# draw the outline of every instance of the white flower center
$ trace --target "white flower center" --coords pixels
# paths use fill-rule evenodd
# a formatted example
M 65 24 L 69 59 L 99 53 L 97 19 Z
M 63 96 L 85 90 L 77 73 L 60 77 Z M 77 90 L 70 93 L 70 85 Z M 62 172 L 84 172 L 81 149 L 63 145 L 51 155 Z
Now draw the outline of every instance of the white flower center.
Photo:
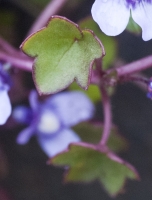
M 41 116 L 38 126 L 39 131 L 45 134 L 52 134 L 56 132 L 60 127 L 60 123 L 57 117 L 53 112 L 49 111 L 44 111 Z

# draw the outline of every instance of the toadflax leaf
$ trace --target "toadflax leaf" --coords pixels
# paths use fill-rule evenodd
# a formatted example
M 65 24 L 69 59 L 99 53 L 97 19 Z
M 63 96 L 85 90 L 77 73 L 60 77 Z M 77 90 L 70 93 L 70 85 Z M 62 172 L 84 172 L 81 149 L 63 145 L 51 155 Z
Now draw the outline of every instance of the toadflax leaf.
M 22 43 L 21 48 L 26 54 L 32 57 L 36 57 L 33 68 L 33 76 L 35 84 L 39 94 L 50 94 L 55 93 L 64 89 L 68 86 L 75 80 L 84 89 L 88 88 L 91 76 L 91 70 L 94 60 L 104 55 L 104 50 L 102 45 L 98 38 L 94 35 L 92 31 L 86 30 L 81 31 L 77 24 L 75 24 L 67 19 L 63 17 L 57 16 L 53 16 L 50 20 L 46 27 L 43 28 L 30 36 Z
M 113 65 L 116 60 L 118 52 L 118 45 L 116 39 L 113 37 L 108 36 L 106 35 L 102 32 L 97 24 L 92 18 L 93 17 L 86 17 L 79 22 L 79 26 L 82 28 L 87 28 L 93 30 L 93 31 L 97 37 L 101 40 L 104 45 L 104 47 L 106 51 L 106 55 L 103 59 L 102 62 L 102 69 L 105 70 L 109 68 Z
M 133 167 L 124 161 L 114 155 L 110 154 L 109 152 L 105 153 L 100 152 L 92 148 L 85 147 L 85 146 L 76 145 L 72 144 L 74 145 L 70 145 L 69 150 L 60 154 L 59 154 L 50 160 L 50 164 L 51 163 L 57 166 L 69 166 L 69 168 L 66 167 L 67 170 L 65 176 L 65 181 L 80 182 L 78 181 L 87 182 L 92 181 L 96 179 L 98 179 L 102 184 L 109 194 L 113 196 L 120 192 L 122 189 L 124 185 L 126 178 L 135 179 L 139 178 L 136 172 Z

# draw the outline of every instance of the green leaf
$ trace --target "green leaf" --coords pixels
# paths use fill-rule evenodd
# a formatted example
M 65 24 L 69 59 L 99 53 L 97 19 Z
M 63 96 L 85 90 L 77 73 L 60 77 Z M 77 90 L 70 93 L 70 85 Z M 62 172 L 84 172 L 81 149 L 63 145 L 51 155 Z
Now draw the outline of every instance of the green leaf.
M 95 103 L 99 101 L 100 99 L 101 101 L 101 96 L 100 91 L 97 85 L 90 85 L 87 91 L 83 91 L 92 101 L 93 102 Z M 75 90 L 73 91 L 77 90 L 81 90 L 80 91 L 82 90 L 74 81 L 69 87 L 70 90 Z
M 142 31 L 140 27 L 132 18 L 133 17 L 130 17 L 129 22 L 127 26 L 126 30 L 129 31 L 129 32 L 134 34 L 137 35 L 141 34 L 141 30 Z
M 97 122 L 95 123 L 85 122 L 83 122 L 73 127 L 74 131 L 79 135 L 82 141 L 89 143 L 95 144 L 99 143 L 100 140 L 102 136 L 103 126 L 102 124 Z M 115 152 L 121 152 L 128 149 L 128 143 L 126 139 L 119 134 L 118 129 L 115 127 L 117 126 L 113 126 L 111 130 L 110 137 L 107 144 L 110 149 Z
M 21 46 L 22 50 L 28 55 L 32 57 L 36 57 L 33 68 L 33 76 L 35 84 L 39 94 L 52 94 L 62 90 L 69 86 L 74 80 L 84 89 L 87 89 L 89 85 L 91 74 L 91 70 L 93 65 L 93 61 L 97 58 L 103 56 L 104 52 L 102 45 L 96 36 L 89 30 L 85 30 L 81 31 L 77 24 L 75 24 L 67 19 L 63 17 L 57 16 L 53 16 L 46 27 L 33 34 L 23 42 Z
M 117 43 L 114 37 L 111 37 L 106 35 L 102 32 L 98 26 L 93 20 L 91 17 L 88 17 L 84 19 L 79 22 L 79 26 L 82 28 L 87 28 L 93 30 L 93 31 L 102 42 L 104 46 L 106 51 L 106 55 L 102 60 L 102 69 L 106 70 L 107 69 L 112 66 L 115 60 L 116 60 L 117 54 Z
M 124 185 L 126 178 L 135 179 L 139 178 L 136 172 L 133 167 L 124 161 L 120 160 L 122 159 L 117 159 L 120 161 L 117 161 L 108 155 L 108 154 L 100 152 L 92 148 L 87 148 L 83 146 L 77 145 L 70 145 L 69 150 L 69 151 L 59 154 L 50 160 L 50 164 L 51 163 L 57 166 L 69 166 L 69 168 L 66 174 L 65 175 L 65 181 L 68 182 L 78 182 L 80 181 L 85 182 L 89 182 L 95 180 L 99 180 L 110 195 L 114 196 L 115 195 L 121 191 Z

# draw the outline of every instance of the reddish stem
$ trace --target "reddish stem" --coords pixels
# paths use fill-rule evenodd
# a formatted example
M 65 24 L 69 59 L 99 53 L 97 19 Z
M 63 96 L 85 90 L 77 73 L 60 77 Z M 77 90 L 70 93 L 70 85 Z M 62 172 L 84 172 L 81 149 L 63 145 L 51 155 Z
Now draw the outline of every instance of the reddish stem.
M 7 53 L 13 55 L 18 54 L 19 51 L 12 46 L 6 41 L 2 38 L 0 36 L 0 47 Z
M 0 53 L 0 60 L 2 60 L 8 62 L 15 67 L 16 67 L 23 70 L 31 72 L 32 70 L 32 68 L 33 60 L 17 57 L 9 55 L 5 54 L 7 53 L 1 52 Z
M 104 123 L 102 137 L 100 142 L 99 145 L 104 146 L 106 146 L 106 144 L 108 140 L 110 134 L 111 126 L 112 122 L 111 121 L 112 116 L 111 112 L 111 108 L 110 99 L 105 88 L 102 86 L 100 86 L 100 89 L 102 96 L 103 109 L 104 113 Z
M 147 57 L 140 59 L 131 63 L 125 65 L 118 68 L 107 70 L 107 73 L 111 73 L 112 71 L 116 70 L 117 72 L 118 77 L 126 76 L 139 72 L 148 68 L 152 66 L 152 56 L 147 56 Z

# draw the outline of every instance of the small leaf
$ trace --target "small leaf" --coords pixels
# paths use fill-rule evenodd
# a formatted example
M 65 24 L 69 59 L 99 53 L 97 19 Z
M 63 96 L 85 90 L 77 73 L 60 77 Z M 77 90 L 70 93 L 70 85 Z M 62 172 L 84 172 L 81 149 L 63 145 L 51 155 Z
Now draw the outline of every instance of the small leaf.
M 114 61 L 115 61 L 117 56 L 117 52 L 118 48 L 117 47 L 117 43 L 114 37 L 111 37 L 106 35 L 102 32 L 101 31 L 97 24 L 94 21 L 91 17 L 87 17 L 79 22 L 79 26 L 82 28 L 87 28 L 93 30 L 93 31 L 102 42 L 105 48 L 106 52 L 106 56 L 103 58 L 102 63 L 102 69 L 106 70 L 107 69 L 113 65 Z
M 91 76 L 91 70 L 93 65 L 93 61 L 97 58 L 103 56 L 104 50 L 101 43 L 98 38 L 94 35 L 92 31 L 86 30 L 81 31 L 77 24 L 75 24 L 67 19 L 63 17 L 57 16 L 53 16 L 46 27 L 33 34 L 22 43 L 21 47 L 24 52 L 28 55 L 32 57 L 36 57 L 34 64 L 33 71 L 33 76 L 35 84 L 39 94 L 52 94 L 62 90 L 69 86 L 74 80 L 84 89 L 88 88 Z
M 85 182 L 89 182 L 95 180 L 99 180 L 110 195 L 114 196 L 115 195 L 121 191 L 127 178 L 133 179 L 137 179 L 138 177 L 137 173 L 136 172 L 132 166 L 125 162 L 120 159 L 112 159 L 108 154 L 100 152 L 92 148 L 87 148 L 83 146 L 77 145 L 70 145 L 69 150 L 69 151 L 59 154 L 50 160 L 50 164 L 51 163 L 57 166 L 69 166 L 69 168 L 66 173 L 65 176 L 65 181 L 68 182 L 78 182 L 80 181 Z
M 129 31 L 129 32 L 134 34 L 137 35 L 141 34 L 141 30 L 142 31 L 140 27 L 132 18 L 133 17 L 130 17 L 129 22 L 127 26 L 126 30 Z

